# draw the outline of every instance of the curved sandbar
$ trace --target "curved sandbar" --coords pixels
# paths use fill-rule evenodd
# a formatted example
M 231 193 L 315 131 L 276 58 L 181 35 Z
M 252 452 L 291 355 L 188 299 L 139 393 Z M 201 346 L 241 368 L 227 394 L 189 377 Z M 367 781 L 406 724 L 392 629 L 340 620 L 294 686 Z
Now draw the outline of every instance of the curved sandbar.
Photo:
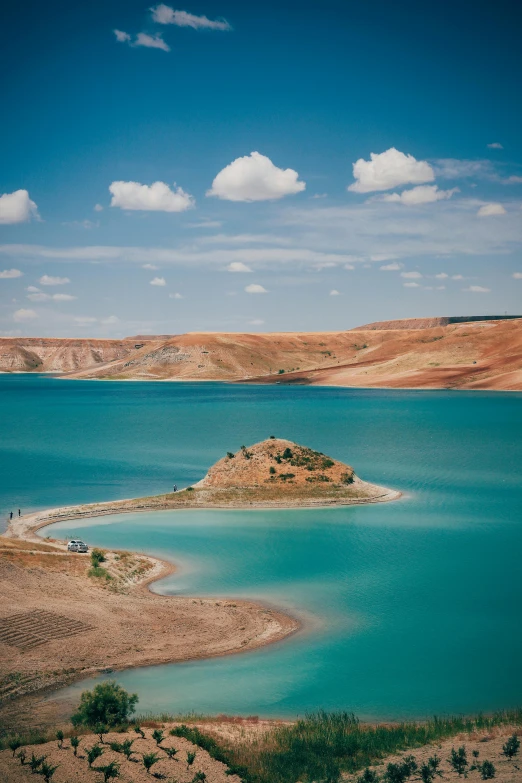
M 17 675 L 17 686 L 4 695 L 16 696 L 62 685 L 106 669 L 117 669 L 218 656 L 254 649 L 287 637 L 300 628 L 297 619 L 254 601 L 157 595 L 144 587 L 173 571 L 172 565 L 148 556 L 113 552 L 108 553 L 106 565 L 110 579 L 88 576 L 89 558 L 67 553 L 64 542 L 43 543 L 36 530 L 59 521 L 130 512 L 185 509 L 295 508 L 372 503 L 397 499 L 401 493 L 361 481 L 352 468 L 325 455 L 275 437 L 222 458 L 195 487 L 159 496 L 56 508 L 13 519 L 0 542 L 0 578 L 4 575 L 4 609 L 0 609 L 0 624 L 13 622 L 13 627 L 34 628 L 34 614 L 46 611 L 54 616 L 46 621 L 49 631 L 43 643 L 21 648 L 0 638 L 0 700 L 4 694 L 2 684 Z M 59 630 L 66 617 L 74 617 L 82 626 L 77 634 L 53 638 L 53 622 Z

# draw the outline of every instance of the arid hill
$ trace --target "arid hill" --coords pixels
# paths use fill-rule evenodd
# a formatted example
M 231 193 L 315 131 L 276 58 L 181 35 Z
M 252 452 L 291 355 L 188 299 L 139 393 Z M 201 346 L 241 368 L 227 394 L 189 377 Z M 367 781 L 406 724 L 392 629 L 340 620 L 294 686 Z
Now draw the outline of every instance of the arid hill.
M 379 322 L 347 331 L 248 334 L 244 333 L 190 333 L 178 336 L 139 336 L 122 340 L 60 340 L 29 338 L 0 338 L 0 371 L 61 371 L 69 379 L 160 380 L 211 380 L 215 381 L 373 387 L 522 390 L 522 319 L 478 320 L 456 317 Z

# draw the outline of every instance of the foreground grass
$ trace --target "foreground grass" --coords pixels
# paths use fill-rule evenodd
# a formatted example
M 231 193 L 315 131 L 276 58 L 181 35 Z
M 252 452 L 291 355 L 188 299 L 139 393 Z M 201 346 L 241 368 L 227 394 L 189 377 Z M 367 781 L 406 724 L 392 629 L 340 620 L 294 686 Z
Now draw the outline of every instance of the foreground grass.
M 207 751 L 212 758 L 225 764 L 232 774 L 237 774 L 246 783 L 338 783 L 342 773 L 354 773 L 398 752 L 416 748 L 450 738 L 458 734 L 489 730 L 502 725 L 522 726 L 522 709 L 495 713 L 491 716 L 434 718 L 425 722 L 409 722 L 375 725 L 362 724 L 353 714 L 345 712 L 328 713 L 323 711 L 311 714 L 291 724 L 283 724 L 253 739 L 242 741 L 224 740 L 212 735 L 212 720 L 198 715 L 183 716 L 186 722 L 173 729 L 172 735 L 184 738 Z M 137 721 L 148 726 L 180 721 L 180 716 L 163 714 L 142 716 Z M 57 735 L 53 731 L 52 735 L 35 733 L 26 737 L 19 737 L 23 746 L 45 742 Z M 208 721 L 208 733 L 192 723 L 196 722 Z M 3 737 L 0 747 L 7 748 L 12 737 Z

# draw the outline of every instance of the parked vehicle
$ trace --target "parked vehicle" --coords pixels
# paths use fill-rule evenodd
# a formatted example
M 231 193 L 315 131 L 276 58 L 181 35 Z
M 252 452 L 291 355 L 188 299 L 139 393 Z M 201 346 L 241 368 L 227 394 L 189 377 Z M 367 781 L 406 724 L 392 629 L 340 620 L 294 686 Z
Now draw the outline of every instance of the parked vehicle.
M 82 553 L 87 553 L 88 549 L 87 545 L 82 541 L 77 539 L 73 539 L 67 544 L 68 551 Z

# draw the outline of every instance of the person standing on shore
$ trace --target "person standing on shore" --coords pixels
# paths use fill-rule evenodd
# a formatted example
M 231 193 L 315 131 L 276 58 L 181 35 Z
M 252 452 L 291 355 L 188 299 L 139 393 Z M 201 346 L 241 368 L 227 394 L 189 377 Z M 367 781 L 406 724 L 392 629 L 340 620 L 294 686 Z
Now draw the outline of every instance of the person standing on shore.
M 11 521 L 13 517 L 13 513 L 11 510 L 10 515 L 10 519 Z
M 18 517 L 21 517 L 21 511 L 22 510 L 18 509 Z

